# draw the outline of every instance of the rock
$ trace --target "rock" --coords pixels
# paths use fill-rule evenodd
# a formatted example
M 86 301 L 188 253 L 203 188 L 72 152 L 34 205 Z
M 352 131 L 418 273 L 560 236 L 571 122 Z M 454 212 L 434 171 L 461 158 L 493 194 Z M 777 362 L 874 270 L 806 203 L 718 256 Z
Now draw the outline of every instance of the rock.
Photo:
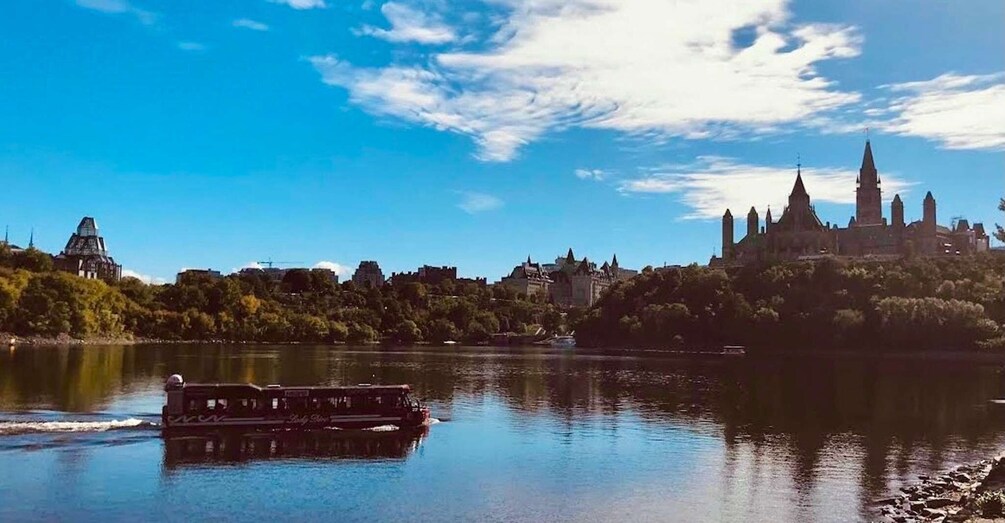
M 971 481 L 971 479 L 969 475 L 965 473 L 961 472 L 956 472 L 958 473 L 953 474 L 953 480 L 963 483 L 967 483 Z
M 932 498 L 926 501 L 926 507 L 932 509 L 938 509 L 954 504 L 954 500 L 943 497 L 938 498 Z
M 926 501 L 916 501 L 911 503 L 910 504 L 910 510 L 916 512 L 920 512 L 928 507 Z
M 928 481 L 930 478 L 930 476 L 926 475 L 919 475 L 918 478 L 922 481 Z
M 944 518 L 946 516 L 946 512 L 941 510 L 926 508 L 921 512 L 924 517 L 932 519 Z

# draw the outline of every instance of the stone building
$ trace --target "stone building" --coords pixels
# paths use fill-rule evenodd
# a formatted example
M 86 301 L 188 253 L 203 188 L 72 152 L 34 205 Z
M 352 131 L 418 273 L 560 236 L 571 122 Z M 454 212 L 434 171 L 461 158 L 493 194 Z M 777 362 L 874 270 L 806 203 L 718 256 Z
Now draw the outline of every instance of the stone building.
M 922 219 L 909 223 L 905 221 L 904 203 L 898 194 L 890 204 L 890 221 L 883 217 L 881 181 L 874 159 L 871 144 L 867 139 L 856 188 L 856 211 L 846 228 L 822 222 L 812 204 L 799 170 L 786 207 L 777 222 L 773 220 L 769 207 L 762 227 L 756 208 L 752 207 L 747 215 L 746 234 L 740 241 L 734 241 L 734 217 L 728 208 L 722 219 L 722 256 L 713 256 L 710 265 L 717 266 L 739 265 L 764 261 L 786 261 L 817 258 L 822 256 L 875 257 L 897 257 L 909 254 L 936 256 L 961 255 L 987 251 L 991 245 L 982 223 L 970 225 L 967 220 L 960 220 L 950 228 L 938 224 L 936 200 L 929 191 L 922 203 Z
M 636 275 L 638 271 L 621 268 L 615 255 L 610 263 L 606 262 L 600 267 L 585 257 L 578 261 L 570 248 L 566 256 L 557 258 L 554 264 L 541 264 L 532 262 L 529 256 L 526 262 L 515 267 L 510 275 L 501 279 L 500 284 L 505 285 L 527 296 L 538 295 L 561 307 L 590 307 L 599 299 L 603 292 L 615 283 Z
M 218 280 L 223 278 L 223 276 L 219 271 L 211 269 L 186 269 L 177 273 L 176 278 L 176 285 L 188 282 L 195 282 L 206 279 L 213 280 Z
M 121 277 L 122 266 L 115 263 L 114 259 L 108 255 L 104 239 L 100 234 L 94 218 L 85 216 L 78 225 L 76 232 L 72 234 L 62 252 L 54 257 L 54 265 L 56 269 L 90 279 L 101 279 L 107 281 L 118 281 Z
M 352 277 L 352 282 L 359 287 L 364 287 L 379 288 L 384 284 L 385 280 L 384 276 L 377 262 L 375 261 L 361 261 L 358 267 Z
M 485 286 L 487 283 L 485 278 L 457 278 L 457 267 L 445 266 L 438 267 L 428 265 L 424 265 L 414 272 L 409 272 L 393 273 L 389 280 L 394 285 L 404 285 L 410 283 L 422 283 L 428 285 L 438 285 L 449 280 L 460 284 L 473 283 L 480 286 Z

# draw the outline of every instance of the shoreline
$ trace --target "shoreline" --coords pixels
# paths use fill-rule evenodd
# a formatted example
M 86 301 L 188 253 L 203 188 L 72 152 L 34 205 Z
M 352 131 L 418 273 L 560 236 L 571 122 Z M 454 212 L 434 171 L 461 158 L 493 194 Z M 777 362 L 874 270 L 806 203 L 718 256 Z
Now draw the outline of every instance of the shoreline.
M 995 457 L 968 464 L 960 465 L 938 476 L 921 475 L 915 483 L 901 488 L 898 495 L 877 501 L 879 521 L 902 523 L 913 521 L 958 522 L 978 522 L 1005 521 L 1005 453 Z

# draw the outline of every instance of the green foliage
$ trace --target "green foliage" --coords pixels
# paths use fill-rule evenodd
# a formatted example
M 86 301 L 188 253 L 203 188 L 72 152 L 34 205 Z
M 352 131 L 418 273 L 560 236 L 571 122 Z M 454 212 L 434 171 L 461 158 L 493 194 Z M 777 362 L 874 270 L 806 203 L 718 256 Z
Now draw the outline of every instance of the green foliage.
M 682 342 L 691 349 L 735 344 L 790 349 L 840 348 L 947 349 L 993 348 L 1003 333 L 1002 324 L 1005 320 L 1005 258 L 991 255 L 960 258 L 908 258 L 893 262 L 843 262 L 830 259 L 817 262 L 761 265 L 727 270 L 693 266 L 672 270 L 650 271 L 612 288 L 597 305 L 574 323 L 578 344 L 586 346 L 644 346 L 667 347 Z

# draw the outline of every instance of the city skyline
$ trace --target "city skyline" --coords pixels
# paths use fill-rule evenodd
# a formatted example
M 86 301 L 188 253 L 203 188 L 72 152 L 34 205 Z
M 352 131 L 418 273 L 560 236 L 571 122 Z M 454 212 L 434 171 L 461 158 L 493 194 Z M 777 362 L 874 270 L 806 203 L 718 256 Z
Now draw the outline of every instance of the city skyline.
M 193 16 L 189 1 L 163 5 L 143 0 L 53 0 L 8 6 L 0 26 L 11 37 L 0 58 L 11 73 L 0 89 L 0 173 L 9 194 L 1 220 L 10 226 L 11 243 L 24 244 L 33 229 L 36 246 L 57 254 L 80 216 L 95 216 L 124 273 L 171 281 L 180 268 L 238 269 L 256 260 L 294 260 L 308 267 L 326 261 L 345 279 L 361 260 L 377 260 L 386 273 L 412 270 L 424 264 L 457 266 L 461 276 L 486 276 L 494 282 L 527 256 L 547 260 L 571 248 L 602 260 L 616 253 L 625 266 L 704 263 L 718 246 L 722 211 L 782 208 L 798 163 L 820 215 L 841 218 L 854 214 L 853 186 L 868 126 L 883 183 L 884 217 L 893 194 L 917 203 L 928 190 L 938 195 L 941 219 L 962 216 L 972 222 L 1001 223 L 997 204 L 1005 185 L 1005 41 L 998 25 L 1005 13 L 1001 2 L 977 1 L 961 13 L 949 5 L 918 1 L 919 9 L 803 2 L 730 3 L 566 2 L 560 18 L 550 2 L 465 2 L 457 10 L 438 2 L 221 1 Z M 920 206 L 907 205 L 907 221 L 920 219 Z

